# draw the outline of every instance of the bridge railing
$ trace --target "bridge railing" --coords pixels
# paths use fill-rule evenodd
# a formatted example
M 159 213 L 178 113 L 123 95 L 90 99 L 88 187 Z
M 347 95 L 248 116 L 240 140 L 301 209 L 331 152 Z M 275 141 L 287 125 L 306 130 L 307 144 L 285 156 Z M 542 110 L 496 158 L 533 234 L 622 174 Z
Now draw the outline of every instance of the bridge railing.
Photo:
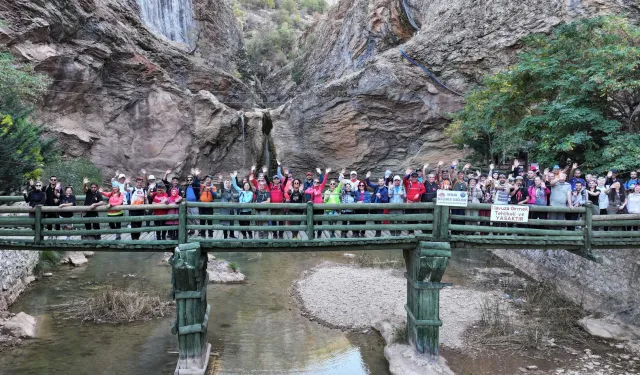
M 298 234 L 308 240 L 319 239 L 324 234 L 325 238 L 364 238 L 361 233 L 367 231 L 373 236 L 382 237 L 401 237 L 402 231 L 411 232 L 420 231 L 423 236 L 430 236 L 433 226 L 435 203 L 405 204 L 314 204 L 310 202 L 305 204 L 270 203 L 266 204 L 256 203 L 239 204 L 235 203 L 215 203 L 187 202 L 187 208 L 199 208 L 199 214 L 187 213 L 187 231 L 197 231 L 222 230 L 232 232 L 241 232 L 242 239 L 198 238 L 199 242 L 242 241 L 268 240 L 267 233 L 273 233 L 274 239 L 285 239 L 281 232 L 291 231 L 294 240 Z M 254 237 L 251 232 L 257 232 Z M 259 237 L 262 232 L 264 238 Z

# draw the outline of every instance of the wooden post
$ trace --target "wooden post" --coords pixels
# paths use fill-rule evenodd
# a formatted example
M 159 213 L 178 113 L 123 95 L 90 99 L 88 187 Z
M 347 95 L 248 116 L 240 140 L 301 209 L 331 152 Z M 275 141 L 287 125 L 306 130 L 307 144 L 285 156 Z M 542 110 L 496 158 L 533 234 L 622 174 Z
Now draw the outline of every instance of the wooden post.
M 34 228 L 35 230 L 34 239 L 34 243 L 38 244 L 41 242 L 42 238 L 42 226 L 41 222 L 42 216 L 42 207 L 40 206 L 35 206 L 35 224 Z
M 436 205 L 434 209 L 433 227 L 432 232 L 433 237 L 435 240 L 439 240 L 441 236 L 440 235 L 440 223 L 442 214 L 441 212 L 443 207 L 441 206 Z M 434 199 L 434 203 L 436 203 L 436 199 Z
M 179 223 L 178 238 L 179 244 L 186 244 L 187 242 L 187 210 L 186 203 L 182 203 L 179 207 Z
M 211 307 L 207 303 L 206 292 L 208 277 L 206 270 L 208 260 L 206 252 L 202 252 L 199 243 L 179 244 L 169 262 L 172 266 L 172 276 L 173 292 L 176 303 L 177 320 L 172 324 L 172 333 L 178 336 L 179 359 L 173 375 L 203 375 L 206 371 L 212 346 L 207 341 L 208 321 Z
M 603 261 L 600 255 L 593 252 L 592 248 L 593 230 L 593 204 L 589 201 L 586 205 L 585 220 L 585 224 L 583 229 L 584 237 L 584 248 L 582 252 L 582 256 L 590 260 L 600 263 Z
M 306 220 L 307 230 L 306 229 L 308 239 L 310 240 L 314 239 L 314 233 L 313 212 L 313 202 L 307 202 L 306 216 Z
M 407 269 L 406 277 L 407 281 L 407 303 L 405 307 L 407 314 L 407 333 L 409 341 L 419 353 L 427 353 L 434 356 L 439 356 L 439 328 L 442 324 L 439 318 L 439 290 L 452 284 L 440 282 L 446 268 L 448 260 L 451 256 L 450 246 L 449 242 L 427 242 L 421 241 L 415 250 L 403 250 Z

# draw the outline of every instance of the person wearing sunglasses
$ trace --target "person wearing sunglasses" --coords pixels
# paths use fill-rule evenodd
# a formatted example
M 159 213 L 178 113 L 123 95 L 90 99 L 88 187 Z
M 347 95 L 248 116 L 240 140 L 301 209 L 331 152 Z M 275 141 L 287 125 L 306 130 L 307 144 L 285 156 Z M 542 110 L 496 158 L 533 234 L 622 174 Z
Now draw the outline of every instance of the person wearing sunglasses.
M 248 181 L 243 183 L 243 188 L 241 189 L 236 182 L 238 173 L 239 172 L 235 171 L 230 175 L 233 188 L 239 193 L 238 200 L 239 203 L 252 203 L 254 199 L 254 193 L 252 189 L 251 185 Z M 251 208 L 243 208 L 238 210 L 238 215 L 251 215 Z M 253 239 L 253 235 L 251 231 L 241 231 L 241 233 L 245 239 Z M 239 226 L 250 226 L 250 220 L 239 220 Z
M 190 173 L 187 177 L 187 182 L 185 187 L 183 196 L 187 202 L 194 202 L 194 203 L 199 201 L 200 193 L 201 188 L 199 178 L 200 170 L 195 168 L 190 170 Z M 199 211 L 198 207 L 188 207 L 187 210 L 189 216 L 194 215 L 198 215 Z M 190 219 L 188 219 L 188 225 L 199 225 L 199 219 Z M 189 230 L 188 233 L 189 236 L 195 234 L 195 230 Z
M 331 171 L 331 168 L 326 168 L 324 176 L 313 179 L 313 186 L 305 190 L 305 194 L 308 194 L 312 203 L 316 204 L 323 204 L 323 191 L 327 182 L 328 175 Z M 323 211 L 318 209 L 319 210 L 314 210 L 314 215 L 322 215 Z M 319 238 L 321 234 L 318 230 L 315 233 L 315 238 Z M 316 225 L 321 225 L 321 222 L 315 222 Z M 318 167 L 317 171 L 321 172 Z
M 373 194 L 371 199 L 371 203 L 389 203 L 389 196 L 388 189 L 385 184 L 385 178 L 378 178 L 377 184 L 372 183 L 370 180 L 371 173 L 369 170 L 366 175 L 365 183 L 373 190 Z M 372 210 L 372 213 L 380 214 L 384 214 L 384 209 L 380 208 L 382 209 Z M 375 237 L 381 237 L 381 231 L 377 230 L 375 233 Z M 375 224 L 381 224 L 383 221 L 376 221 Z
M 61 186 L 60 182 L 55 175 L 51 175 L 49 181 L 49 183 L 46 187 L 44 191 L 46 196 L 46 202 L 45 206 L 53 207 L 57 207 L 59 205 L 59 201 L 61 194 Z M 58 214 L 54 212 L 43 213 L 43 217 L 48 218 L 58 218 Z M 54 226 L 50 224 L 47 224 L 46 229 L 51 231 Z M 60 230 L 60 224 L 55 224 L 55 230 Z M 49 238 L 55 239 L 57 236 L 52 236 Z
M 220 184 L 218 189 L 218 193 L 220 198 L 220 203 L 233 203 L 237 202 L 237 194 L 235 194 L 232 185 L 231 179 L 223 179 L 223 175 L 221 173 L 219 177 Z M 236 239 L 234 231 L 227 230 L 223 230 L 223 235 L 224 239 L 230 238 L 231 239 Z M 233 215 L 234 210 L 230 208 L 221 208 L 219 211 L 221 215 Z M 233 221 L 229 220 L 221 220 L 220 225 L 226 226 L 230 226 Z
M 324 203 L 331 204 L 340 204 L 340 194 L 343 186 L 343 182 L 342 178 L 338 184 L 333 178 L 329 182 L 329 188 L 324 193 Z M 325 210 L 325 215 L 338 215 L 338 210 Z M 330 231 L 330 238 L 336 238 L 335 231 Z M 328 221 L 329 225 L 336 225 L 337 221 Z
M 100 191 L 99 187 L 97 183 L 90 183 L 89 179 L 86 176 L 83 180 L 82 190 L 85 192 L 85 197 L 84 206 L 88 206 L 92 210 L 100 206 L 104 205 L 103 197 Z M 100 223 L 93 222 L 95 223 L 85 223 L 85 230 L 100 230 Z M 94 211 L 89 211 L 84 213 L 83 217 L 88 218 L 95 217 L 99 217 L 98 212 Z M 84 239 L 93 239 L 98 240 L 102 239 L 100 235 L 92 235 L 90 236 L 84 236 L 83 240 Z
M 44 206 L 46 203 L 46 193 L 42 190 L 43 186 L 42 181 L 37 181 L 29 180 L 29 190 L 23 192 L 24 199 L 29 205 L 29 207 L 33 208 L 37 206 Z M 35 212 L 29 212 L 29 218 L 35 218 Z M 32 229 L 35 230 L 35 225 L 32 225 Z
M 299 179 L 294 179 L 292 182 L 292 188 L 288 192 L 288 198 L 287 203 L 291 203 L 300 204 L 306 203 L 306 197 L 302 183 Z M 291 215 L 304 215 L 304 209 L 290 209 L 288 213 Z M 298 239 L 299 234 L 298 230 L 292 233 L 293 239 Z M 301 221 L 291 221 L 289 225 L 300 225 Z
M 367 190 L 365 181 L 360 181 L 357 186 L 357 191 L 356 189 L 355 196 L 356 204 L 362 204 L 371 203 L 371 199 L 372 197 L 371 193 Z M 356 230 L 352 232 L 356 238 L 365 237 L 365 230 Z M 365 215 L 369 213 L 369 210 L 365 209 L 357 209 L 354 214 L 361 215 Z M 355 225 L 365 225 L 367 221 L 356 221 L 352 223 Z
M 64 195 L 63 195 L 60 200 L 59 208 L 69 207 L 76 206 L 76 198 L 73 192 L 73 188 L 70 186 L 66 186 Z M 58 212 L 59 218 L 72 218 L 75 213 L 67 211 Z M 70 231 L 74 229 L 72 224 L 64 224 L 61 228 L 64 230 Z M 71 239 L 71 236 L 67 236 L 66 239 L 69 240 Z

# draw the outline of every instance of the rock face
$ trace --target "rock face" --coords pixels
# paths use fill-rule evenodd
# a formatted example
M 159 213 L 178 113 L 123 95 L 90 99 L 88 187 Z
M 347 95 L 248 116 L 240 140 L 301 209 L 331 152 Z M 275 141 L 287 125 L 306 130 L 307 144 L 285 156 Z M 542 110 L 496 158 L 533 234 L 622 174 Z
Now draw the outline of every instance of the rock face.
M 2 333 L 13 337 L 20 338 L 34 338 L 36 335 L 36 328 L 37 326 L 35 318 L 23 312 L 21 312 L 6 321 L 2 323 Z
M 193 0 L 193 10 L 198 27 L 193 48 L 152 33 L 140 19 L 138 3 L 134 0 L 63 0 L 44 1 L 18 0 L 0 3 L 0 16 L 7 23 L 0 31 L 0 39 L 20 61 L 31 63 L 37 71 L 49 75 L 53 80 L 36 115 L 60 141 L 62 148 L 69 157 L 88 156 L 110 176 L 116 168 L 132 173 L 144 167 L 156 174 L 163 169 L 174 168 L 177 172 L 197 166 L 205 172 L 212 172 L 211 158 L 215 158 L 216 164 L 235 169 L 243 167 L 223 158 L 230 150 L 237 154 L 241 147 L 239 114 L 233 108 L 253 108 L 258 102 L 254 87 L 256 83 L 246 68 L 243 40 L 226 1 Z M 262 132 L 245 134 L 247 140 L 262 136 Z
M 639 12 L 636 3 L 630 0 L 616 2 L 547 0 L 479 2 L 475 0 L 408 0 L 410 13 L 421 30 L 415 36 L 400 1 L 383 0 L 342 1 L 331 9 L 326 17 L 308 31 L 305 48 L 308 52 L 291 66 L 289 72 L 280 72 L 264 83 L 265 90 L 272 93 L 275 84 L 301 93 L 289 103 L 272 112 L 274 123 L 273 137 L 280 160 L 295 168 L 307 168 L 326 163 L 334 167 L 365 168 L 380 172 L 387 168 L 397 171 L 406 166 L 414 166 L 460 155 L 460 151 L 454 149 L 442 131 L 449 122 L 447 114 L 459 110 L 464 103 L 461 97 L 439 86 L 420 69 L 401 57 L 399 48 L 427 68 L 449 87 L 463 93 L 477 83 L 482 74 L 501 69 L 511 63 L 523 37 L 533 33 L 548 32 L 559 23 L 579 17 L 624 11 L 636 19 Z M 299 77 L 299 85 L 280 83 L 287 75 Z M 269 97 L 272 102 L 283 101 L 283 96 Z
M 39 259 L 39 252 L 35 251 L 0 250 L 0 311 L 6 310 L 17 298 L 35 278 L 32 276 L 32 271 Z

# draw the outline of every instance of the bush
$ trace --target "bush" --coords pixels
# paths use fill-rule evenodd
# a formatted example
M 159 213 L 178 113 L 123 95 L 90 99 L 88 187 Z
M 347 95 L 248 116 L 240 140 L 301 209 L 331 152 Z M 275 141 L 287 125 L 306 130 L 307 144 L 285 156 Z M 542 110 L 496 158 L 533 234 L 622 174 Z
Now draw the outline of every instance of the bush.
M 556 27 L 551 35 L 543 34 L 533 35 L 525 39 L 525 51 L 518 55 L 516 64 L 499 73 L 485 77 L 482 86 L 467 94 L 464 107 L 447 130 L 454 143 L 462 147 L 470 147 L 474 152 L 474 161 L 491 162 L 502 156 L 514 156 L 521 152 L 528 153 L 530 159 L 549 166 L 570 158 L 589 170 L 600 172 L 611 169 L 628 170 L 636 167 L 640 153 L 640 71 L 637 66 L 640 53 L 640 28 L 619 17 L 600 17 L 578 21 Z
M 44 170 L 44 176 L 48 177 L 52 175 L 56 176 L 63 186 L 73 186 L 74 190 L 74 194 L 79 194 L 84 178 L 87 177 L 91 182 L 102 183 L 102 174 L 100 169 L 89 160 L 85 158 L 79 158 L 77 159 L 61 161 L 47 165 Z
M 61 256 L 61 252 L 46 250 L 41 252 L 40 251 L 39 260 L 34 269 L 34 274 L 39 276 L 45 273 L 58 269 L 60 264 Z

